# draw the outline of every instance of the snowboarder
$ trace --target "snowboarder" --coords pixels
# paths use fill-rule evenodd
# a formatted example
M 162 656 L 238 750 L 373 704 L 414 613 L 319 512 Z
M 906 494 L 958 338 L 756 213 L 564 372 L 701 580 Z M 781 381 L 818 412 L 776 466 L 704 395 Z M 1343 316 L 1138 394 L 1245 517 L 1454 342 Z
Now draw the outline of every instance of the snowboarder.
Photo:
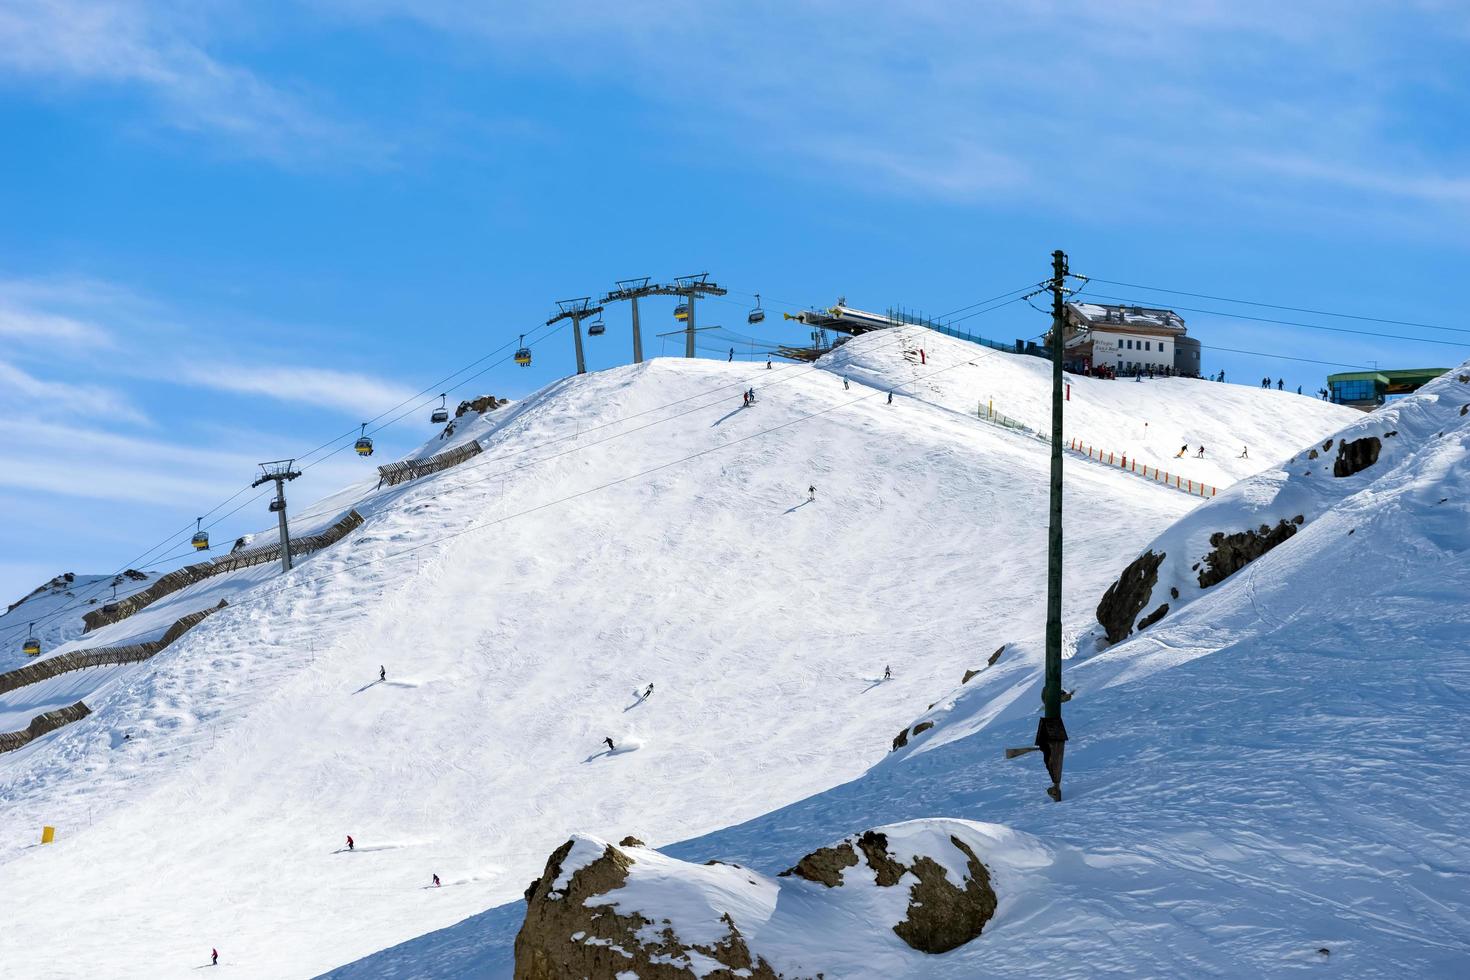
M 885 668 L 883 678 L 885 681 L 891 679 L 891 667 L 885 664 Z
M 1188 450 L 1187 444 L 1182 445 L 1180 451 L 1177 453 L 1175 458 L 1183 458 L 1186 454 Z
M 441 882 L 439 876 L 435 872 L 432 876 L 432 883 L 434 887 L 441 887 Z
M 1296 394 L 1301 395 L 1302 393 L 1302 386 L 1298 385 L 1296 390 Z
M 893 392 L 890 390 L 887 395 L 887 404 L 891 405 L 893 401 Z
M 652 682 L 650 682 L 647 687 L 646 691 L 643 694 L 641 699 L 646 700 L 653 694 L 654 686 Z
M 844 390 L 849 390 L 849 382 L 848 378 L 844 375 L 843 382 L 844 386 Z
M 814 502 L 815 498 L 815 485 L 810 485 L 808 490 L 809 496 L 809 502 Z
M 727 362 L 733 362 L 734 350 L 732 346 L 729 351 L 729 356 L 728 354 Z
M 1205 448 L 1201 445 L 1198 449 L 1196 456 L 1196 458 L 1204 458 L 1205 454 Z
M 772 362 L 770 357 L 768 354 L 768 358 L 766 364 L 766 369 L 769 370 L 772 368 Z
M 1248 446 L 1243 446 L 1242 454 L 1237 458 L 1248 459 Z
M 386 679 L 386 670 L 384 665 L 380 665 L 380 682 L 385 681 Z
M 355 843 L 353 838 L 351 835 L 347 835 L 346 840 L 346 846 L 349 851 L 353 851 L 355 848 Z
M 615 751 L 615 746 L 613 740 L 609 737 L 605 737 L 603 741 L 607 744 L 609 752 Z
M 1284 379 L 1278 378 L 1277 383 L 1277 390 L 1284 390 Z
M 211 965 L 218 966 L 218 959 L 219 955 L 217 949 L 212 948 L 211 955 L 212 961 Z

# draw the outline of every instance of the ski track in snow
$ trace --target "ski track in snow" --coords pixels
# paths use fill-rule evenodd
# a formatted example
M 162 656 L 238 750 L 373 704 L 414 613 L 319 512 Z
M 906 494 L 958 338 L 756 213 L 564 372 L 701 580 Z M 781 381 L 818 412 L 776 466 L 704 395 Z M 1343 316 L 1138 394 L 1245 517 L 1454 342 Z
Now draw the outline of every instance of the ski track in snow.
M 667 842 L 689 858 L 733 855 L 771 872 L 843 834 L 908 816 L 965 815 L 1013 824 L 1077 850 L 1057 858 L 1077 873 L 1055 885 L 1079 915 L 1057 949 L 1086 949 L 1096 972 L 1218 970 L 1231 926 L 1185 910 L 1222 881 L 1144 850 L 1200 828 L 1184 773 L 1154 769 L 1147 738 L 1129 738 L 1141 769 L 1097 764 L 1099 734 L 1083 720 L 1067 761 L 1077 804 L 1037 808 L 1037 775 L 1017 762 L 1001 767 L 992 731 L 886 765 L 892 735 L 1000 643 L 1038 635 L 1044 595 L 1046 446 L 972 417 L 980 397 L 1024 421 L 1045 401 L 1039 360 L 989 352 L 927 334 L 930 368 L 957 366 L 887 406 L 883 393 L 907 373 L 898 348 L 874 334 L 841 348 L 830 365 L 770 372 L 712 361 L 660 360 L 566 380 L 425 447 L 427 453 L 478 436 L 487 451 L 466 465 L 390 491 L 359 484 L 303 512 L 302 529 L 356 505 L 368 523 L 282 578 L 269 565 L 201 582 L 81 642 L 122 643 L 226 596 L 232 603 L 153 660 L 121 670 L 79 672 L 50 698 L 86 697 L 96 714 L 0 760 L 0 893 L 23 896 L 0 935 L 0 960 L 25 977 L 66 977 L 73 961 L 113 977 L 185 975 L 211 945 L 258 976 L 310 976 L 399 942 L 409 959 L 369 958 L 356 975 L 498 975 L 519 918 L 513 902 L 572 831 Z M 1098 443 L 1130 443 L 1139 405 L 1209 442 L 1223 442 L 1237 416 L 1261 468 L 1343 425 L 1339 408 L 1285 394 L 1173 379 L 1167 383 L 1078 383 L 1068 410 Z M 1073 635 L 1137 548 L 1199 502 L 1121 472 L 1069 459 L 1067 618 Z M 718 451 L 504 523 L 459 532 L 714 446 Z M 1015 692 L 989 724 L 1035 719 L 1032 680 L 1003 658 Z M 1109 855 L 1067 820 L 1086 813 L 1121 832 Z M 1464 919 L 1452 895 L 1423 879 L 1447 926 Z M 1223 487 L 1248 471 L 1221 460 L 1199 476 Z M 1020 935 L 1037 927 L 1040 907 L 1011 913 L 1004 926 Z M 957 955 L 931 961 L 962 977 L 976 966 Z M 344 833 L 356 836 L 365 861 L 336 854 Z M 658 696 L 630 706 L 627 692 L 652 680 Z M 746 435 L 816 412 L 825 414 L 740 443 Z M 42 823 L 58 826 L 58 844 L 34 847 Z M 756 408 L 733 412 L 748 383 L 759 389 Z M 1465 867 L 1456 848 L 1441 844 L 1445 869 Z M 14 717 L 28 710 L 14 691 L 0 706 Z M 606 755 L 605 735 L 638 750 Z M 1145 718 L 1139 685 L 1121 688 Z M 1427 924 L 1413 933 L 1454 947 Z M 1129 887 L 1102 901 L 1089 887 Z M 1280 712 L 1300 696 L 1282 683 Z M 434 871 L 447 887 L 421 894 Z M 1129 794 L 1101 786 L 1134 779 Z

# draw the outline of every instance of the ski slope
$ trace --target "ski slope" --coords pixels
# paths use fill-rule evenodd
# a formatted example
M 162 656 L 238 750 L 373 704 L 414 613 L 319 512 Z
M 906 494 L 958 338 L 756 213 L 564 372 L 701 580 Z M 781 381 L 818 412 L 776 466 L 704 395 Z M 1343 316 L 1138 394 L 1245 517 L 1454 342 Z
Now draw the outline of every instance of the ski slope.
M 1064 436 L 1221 489 L 1267 468 L 1300 449 L 1304 431 L 1333 432 L 1361 415 L 1356 410 L 1294 393 L 1177 377 L 1134 380 L 1106 380 L 1068 374 Z M 1051 363 L 1041 358 L 996 351 L 917 327 L 870 333 L 851 339 L 821 360 L 833 372 L 878 387 L 908 383 L 895 397 L 911 396 L 972 416 L 983 403 L 1041 433 L 1050 433 Z M 1190 450 L 1184 458 L 1175 458 L 1186 443 Z M 1205 458 L 1195 457 L 1203 445 Z
M 943 339 L 955 363 L 933 365 L 927 382 L 886 405 L 886 391 L 913 381 L 899 338 L 872 336 L 842 349 L 867 356 L 866 378 L 828 363 L 768 370 L 715 362 L 662 359 L 558 382 L 426 446 L 422 455 L 477 437 L 486 451 L 459 467 L 399 488 L 374 489 L 375 477 L 301 511 L 299 534 L 357 507 L 365 526 L 280 578 L 269 565 L 208 579 L 96 634 L 98 644 L 145 632 L 224 597 L 231 603 L 150 662 L 72 675 L 95 714 L 0 759 L 0 893 L 19 896 L 0 935 L 0 960 L 22 977 L 72 977 L 77 963 L 110 976 L 187 976 L 217 947 L 223 962 L 259 976 L 308 976 L 515 899 L 572 830 L 665 843 L 719 831 L 859 777 L 886 754 L 892 735 L 986 649 L 991 637 L 1023 636 L 1039 623 L 1044 596 L 1046 446 L 972 417 L 960 368 L 1014 373 L 1007 414 L 1050 382 L 1023 359 Z M 1116 470 L 1068 460 L 1068 621 L 1083 629 L 1099 594 L 1137 550 L 1199 502 Z M 1162 416 L 1221 415 L 1213 395 L 1260 404 L 1267 393 L 1203 383 L 1156 389 Z M 1298 447 L 1332 431 L 1314 402 L 1278 416 L 1278 444 Z M 42 824 L 58 827 L 58 843 L 36 847 Z M 1100 406 L 1126 382 L 1088 394 Z M 1126 407 L 1096 417 L 1130 425 Z M 742 409 L 740 391 L 753 385 L 758 403 Z M 646 703 L 632 696 L 650 681 L 658 686 Z M 606 753 L 603 736 L 635 751 Z
M 1206 530 L 1298 511 L 1308 496 L 1316 501 L 1300 531 L 1230 578 L 1186 601 L 1179 614 L 1098 653 L 1091 629 L 1072 630 L 1081 647 L 1066 665 L 1068 743 L 1062 805 L 1042 794 L 1048 780 L 1036 755 L 1005 761 L 1005 747 L 1030 744 L 1039 711 L 1040 636 L 986 631 L 968 684 L 951 683 L 934 708 L 917 716 L 937 725 L 851 781 L 755 819 L 639 856 L 627 883 L 594 901 L 675 926 L 695 942 L 723 928 L 710 911 L 730 910 L 753 954 L 785 967 L 855 977 L 1342 976 L 1382 978 L 1463 976 L 1470 959 L 1470 741 L 1465 720 L 1470 699 L 1470 546 L 1470 367 L 1468 363 L 1430 386 L 1335 433 L 1333 442 L 1396 431 L 1394 447 L 1362 471 L 1339 478 L 1297 468 L 1323 440 L 1304 445 L 1289 466 L 1267 471 L 1196 509 L 1148 544 L 1150 548 L 1186 548 Z M 855 878 L 856 895 L 768 877 L 847 834 L 899 822 L 935 837 L 949 832 L 942 818 L 985 819 L 996 844 L 975 849 L 1002 876 L 996 913 L 978 939 L 937 957 L 910 950 L 887 928 L 899 914 L 893 905 L 834 921 L 823 906 L 860 904 L 874 889 Z M 508 977 L 525 903 L 517 900 L 333 972 L 332 977 Z M 780 889 L 785 902 L 743 900 L 710 859 L 743 868 L 753 891 Z M 1010 639 L 996 665 L 984 668 L 984 650 Z M 1016 863 L 1017 839 L 1027 844 L 1024 868 Z

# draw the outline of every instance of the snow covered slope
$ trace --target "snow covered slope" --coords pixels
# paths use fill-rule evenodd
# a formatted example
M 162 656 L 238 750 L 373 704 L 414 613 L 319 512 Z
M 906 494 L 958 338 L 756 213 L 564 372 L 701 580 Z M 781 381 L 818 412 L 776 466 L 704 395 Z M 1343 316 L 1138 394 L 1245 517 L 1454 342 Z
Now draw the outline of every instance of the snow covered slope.
M 115 585 L 117 598 L 125 598 L 145 588 L 158 577 L 158 573 L 129 570 L 115 575 L 77 575 L 70 572 L 62 573 L 10 605 L 8 611 L 0 615 L 0 636 L 6 640 L 0 650 L 0 671 L 12 669 L 32 660 L 21 651 L 22 641 L 30 632 L 41 641 L 43 657 L 51 655 L 62 645 L 81 636 L 84 628 L 83 616 L 101 604 L 113 601 Z
M 94 715 L 0 759 L 0 893 L 20 896 L 0 937 L 0 960 L 27 977 L 68 976 L 75 961 L 112 976 L 186 976 L 212 945 L 253 976 L 306 976 L 516 897 L 572 830 L 664 842 L 715 831 L 863 774 L 930 692 L 946 689 L 981 637 L 1019 635 L 1039 618 L 1044 562 L 1046 455 L 1042 444 L 920 399 L 883 397 L 907 376 L 875 374 L 850 390 L 822 366 L 766 370 L 706 361 L 661 360 L 563 381 L 477 423 L 482 456 L 417 483 L 378 492 L 370 480 L 301 512 L 303 526 L 328 523 L 350 506 L 367 516 L 365 526 L 280 579 L 266 566 L 208 580 L 178 594 L 181 605 L 232 603 L 157 657 L 90 688 Z M 1067 615 L 1079 623 L 1138 546 L 1196 505 L 1189 498 L 1082 460 L 1067 464 L 1077 544 Z M 1289 417 L 1296 445 L 1327 434 L 1319 418 Z M 58 844 L 34 847 L 42 823 L 58 827 Z M 754 385 L 758 404 L 742 410 L 739 392 Z M 1180 418 L 1195 396 L 1161 409 Z M 657 693 L 642 703 L 632 695 L 651 681 Z M 604 735 L 629 752 L 604 753 Z
M 1362 414 L 1353 409 L 1292 393 L 1184 378 L 1111 381 L 1068 374 L 1070 397 L 1065 406 L 1066 437 L 1220 488 L 1274 465 L 1301 447 L 1303 432 L 1331 433 Z M 973 417 L 982 403 L 1044 434 L 1050 431 L 1051 364 L 1042 358 L 991 350 L 918 327 L 874 332 L 853 338 L 822 359 L 822 364 L 837 374 L 880 387 L 908 382 L 895 397 L 916 397 Z M 1187 457 L 1175 459 L 1184 444 L 1190 447 Z M 1207 450 L 1203 460 L 1195 456 L 1200 446 Z
M 654 921 L 687 918 L 700 936 L 700 907 L 730 909 L 754 953 L 762 951 L 762 930 L 775 924 L 771 955 L 793 965 L 832 964 L 843 949 L 861 949 L 871 967 L 838 967 L 842 977 L 1280 976 L 1309 971 L 1356 977 L 1461 977 L 1470 955 L 1470 659 L 1470 517 L 1464 492 L 1470 473 L 1470 368 L 1468 364 L 1420 392 L 1333 435 L 1336 444 L 1396 430 L 1394 448 L 1360 471 L 1341 477 L 1305 476 L 1306 449 L 1286 469 L 1249 480 L 1189 514 L 1153 544 L 1167 549 L 1240 516 L 1292 516 L 1305 499 L 1316 500 L 1297 533 L 1144 632 L 1095 654 L 1091 635 L 1066 668 L 1068 744 L 1063 804 L 1052 804 L 1042 792 L 1048 781 L 1035 755 L 1005 761 L 1004 747 L 1028 744 L 1035 730 L 1041 678 L 1039 636 L 985 629 L 977 639 L 979 672 L 922 717 L 936 724 L 856 780 L 739 825 L 660 849 L 625 907 L 618 888 L 604 898 Z M 780 915 L 721 896 L 722 878 L 702 874 L 707 859 L 748 868 L 757 890 L 798 855 L 869 827 L 935 817 L 985 819 L 1045 854 L 1020 870 L 1004 849 L 993 860 L 1025 893 L 1004 895 L 980 937 L 944 955 L 918 956 L 891 932 L 892 911 L 848 915 L 836 940 L 813 928 L 808 945 L 788 948 Z M 527 906 L 515 901 L 334 972 L 333 977 L 508 977 L 512 943 Z M 984 667 L 984 651 L 1012 639 L 994 666 Z

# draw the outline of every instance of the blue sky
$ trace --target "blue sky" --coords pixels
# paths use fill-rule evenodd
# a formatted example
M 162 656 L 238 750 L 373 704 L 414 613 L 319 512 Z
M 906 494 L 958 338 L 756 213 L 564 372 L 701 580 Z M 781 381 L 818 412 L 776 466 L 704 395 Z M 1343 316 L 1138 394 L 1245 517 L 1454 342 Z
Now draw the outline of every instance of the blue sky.
M 1115 280 L 1462 328 L 1455 291 L 1470 257 L 1470 12 L 1462 3 L 761 3 L 479 4 L 426 0 L 280 2 L 0 0 L 0 598 L 10 601 L 59 571 L 109 572 L 249 482 L 255 462 L 310 450 L 546 320 L 556 298 L 601 293 L 617 278 L 707 272 L 733 292 L 700 316 L 747 334 L 742 315 L 758 290 L 772 312 L 847 298 L 868 309 L 900 303 L 938 314 L 1044 277 L 1051 248 L 1066 248 L 1077 271 Z M 1459 363 L 1470 348 L 1317 331 L 1185 312 L 1204 344 L 1328 362 L 1414 366 Z M 566 333 L 538 347 L 532 369 L 497 366 L 454 392 L 517 397 L 572 369 Z M 1313 391 L 1332 367 L 1207 349 L 1205 367 L 1243 380 L 1269 373 Z M 341 452 L 292 487 L 302 501 L 336 489 L 370 466 Z M 966 323 L 1004 341 L 1041 332 L 1045 319 L 1016 304 Z M 593 368 L 628 360 L 627 312 L 618 309 L 588 355 Z M 1284 314 L 1280 317 L 1459 343 L 1470 334 Z M 379 434 L 382 456 L 415 445 L 430 433 L 425 410 Z M 217 539 L 264 526 L 269 515 L 255 506 L 219 526 Z M 650 352 L 674 322 L 656 300 L 644 309 Z M 1097 285 L 1094 293 L 1164 303 L 1162 294 Z M 761 339 L 801 340 L 801 331 L 772 317 Z M 1185 306 L 1269 315 L 1269 311 L 1176 297 Z

